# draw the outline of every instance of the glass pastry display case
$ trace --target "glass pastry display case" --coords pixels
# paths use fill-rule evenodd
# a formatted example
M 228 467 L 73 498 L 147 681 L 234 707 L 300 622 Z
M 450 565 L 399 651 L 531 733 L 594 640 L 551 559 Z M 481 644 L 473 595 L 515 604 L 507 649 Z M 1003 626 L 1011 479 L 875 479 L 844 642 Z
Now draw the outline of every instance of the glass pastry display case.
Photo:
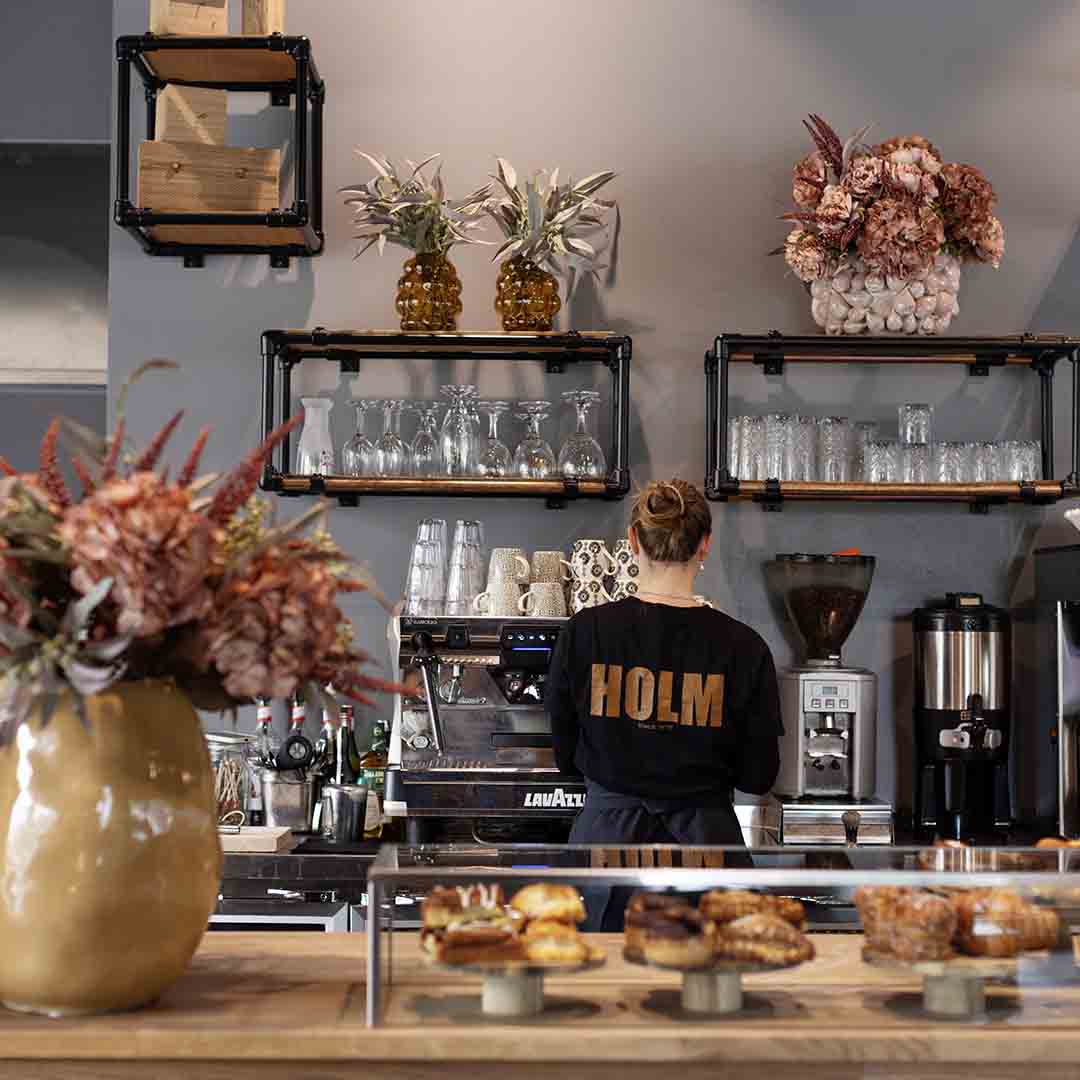
M 453 1027 L 487 1021 L 621 1023 L 631 1016 L 664 1025 L 692 1019 L 810 1022 L 843 989 L 846 1026 L 874 1031 L 891 1025 L 1007 1022 L 1010 1027 L 1080 1023 L 1080 969 L 1074 956 L 1073 933 L 1080 928 L 1080 851 L 1065 849 L 924 848 L 748 849 L 668 847 L 587 847 L 475 844 L 464 846 L 384 846 L 368 873 L 367 1025 Z M 424 896 L 420 932 L 399 917 L 398 897 Z

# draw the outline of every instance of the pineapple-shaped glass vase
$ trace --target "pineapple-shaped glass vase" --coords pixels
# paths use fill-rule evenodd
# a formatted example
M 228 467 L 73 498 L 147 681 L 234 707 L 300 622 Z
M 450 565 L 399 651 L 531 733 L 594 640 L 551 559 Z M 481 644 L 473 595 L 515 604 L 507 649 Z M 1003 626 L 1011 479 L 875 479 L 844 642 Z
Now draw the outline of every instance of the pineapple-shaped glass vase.
M 500 314 L 503 331 L 547 332 L 552 330 L 554 319 L 561 307 L 558 281 L 553 275 L 530 260 L 516 256 L 502 263 L 496 285 L 495 309 Z
M 461 283 L 454 266 L 444 254 L 425 253 L 416 255 L 405 262 L 402 275 L 398 282 L 396 305 L 402 331 L 452 332 L 457 330 L 457 316 L 462 312 Z

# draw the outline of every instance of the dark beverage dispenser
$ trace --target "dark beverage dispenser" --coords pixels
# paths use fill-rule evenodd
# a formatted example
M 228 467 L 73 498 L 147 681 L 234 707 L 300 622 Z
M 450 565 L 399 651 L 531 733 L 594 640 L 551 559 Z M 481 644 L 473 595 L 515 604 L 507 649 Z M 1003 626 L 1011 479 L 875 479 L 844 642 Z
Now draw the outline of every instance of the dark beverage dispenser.
M 1010 725 L 1011 624 L 1008 612 L 984 603 L 978 594 L 949 593 L 941 606 L 915 610 L 913 617 L 915 672 L 915 718 L 916 759 L 915 824 L 919 838 L 937 837 L 958 840 L 993 839 L 1011 826 L 1008 768 Z

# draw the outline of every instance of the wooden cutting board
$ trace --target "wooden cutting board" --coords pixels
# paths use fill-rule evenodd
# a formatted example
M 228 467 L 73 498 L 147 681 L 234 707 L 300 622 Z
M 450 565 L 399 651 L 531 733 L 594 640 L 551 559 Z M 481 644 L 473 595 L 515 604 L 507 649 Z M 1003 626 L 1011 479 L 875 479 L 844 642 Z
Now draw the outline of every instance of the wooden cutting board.
M 299 840 L 290 829 L 281 827 L 258 827 L 244 826 L 238 832 L 218 832 L 222 848 L 225 853 L 284 853 L 292 850 L 298 845 Z

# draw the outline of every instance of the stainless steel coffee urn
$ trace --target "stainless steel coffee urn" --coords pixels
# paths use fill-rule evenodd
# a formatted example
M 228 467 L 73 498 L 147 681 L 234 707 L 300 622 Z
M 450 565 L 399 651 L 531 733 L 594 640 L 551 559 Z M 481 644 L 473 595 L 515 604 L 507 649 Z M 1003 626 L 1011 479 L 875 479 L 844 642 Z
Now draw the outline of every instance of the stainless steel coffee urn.
M 985 604 L 979 594 L 949 593 L 943 605 L 916 610 L 913 617 L 915 672 L 915 737 L 916 741 L 915 824 L 919 838 L 937 837 L 958 840 L 993 839 L 1012 825 L 1008 771 L 1011 711 L 1010 688 L 1011 654 L 1011 621 L 1007 611 Z

